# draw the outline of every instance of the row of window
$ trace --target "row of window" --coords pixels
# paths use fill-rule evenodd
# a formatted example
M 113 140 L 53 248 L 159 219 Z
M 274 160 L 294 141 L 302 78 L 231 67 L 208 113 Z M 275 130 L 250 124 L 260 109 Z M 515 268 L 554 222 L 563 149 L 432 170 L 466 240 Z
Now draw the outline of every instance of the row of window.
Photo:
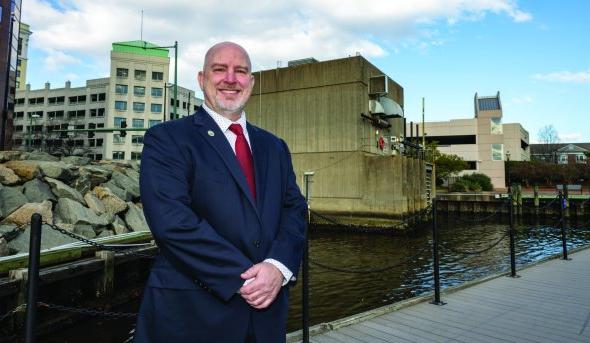
M 43 132 L 43 125 L 23 126 L 25 125 L 15 125 L 13 130 L 16 132 L 23 132 L 26 127 L 27 132 L 30 132 L 32 127 L 32 132 Z M 64 124 L 46 125 L 46 131 L 49 133 L 55 130 L 69 130 L 69 124 L 65 123 Z M 88 129 L 104 128 L 104 123 L 88 123 Z M 76 124 L 78 125 L 73 125 L 73 129 L 82 130 L 86 128 L 85 124 Z M 62 133 L 63 136 L 67 133 Z
M 129 69 L 125 68 L 117 68 L 116 71 L 116 76 L 119 78 L 128 78 L 129 76 Z M 134 78 L 137 80 L 145 80 L 146 78 L 146 71 L 144 70 L 135 69 L 134 72 Z M 157 81 L 163 81 L 163 72 L 152 71 L 152 80 Z
M 123 137 L 119 134 L 113 134 L 113 143 L 118 144 L 124 144 L 126 140 L 126 137 Z M 132 144 L 143 144 L 143 135 L 133 135 L 132 134 L 131 139 Z
M 31 140 L 31 145 L 39 147 L 44 144 L 48 147 L 59 147 L 65 145 L 69 146 L 84 147 L 84 140 L 82 139 L 69 140 L 57 139 L 44 139 L 36 138 Z M 88 147 L 102 147 L 104 140 L 101 138 L 97 139 L 88 139 Z M 13 146 L 20 146 L 27 142 L 28 140 L 20 138 L 15 138 L 17 139 L 13 139 Z
M 143 119 L 133 118 L 131 127 L 136 128 L 144 128 L 144 126 L 145 120 Z M 115 117 L 114 120 L 114 127 L 121 127 L 121 122 L 126 122 L 126 118 L 122 117 Z M 149 128 L 162 122 L 161 120 L 148 120 L 148 128 Z
M 129 94 L 128 93 L 128 89 L 129 89 L 128 85 L 122 84 L 116 84 L 115 87 L 115 93 L 119 95 Z M 135 86 L 133 87 L 134 95 L 137 96 L 145 96 L 146 92 L 146 87 L 144 86 Z M 151 96 L 156 97 L 162 97 L 163 95 L 163 88 L 157 87 L 151 87 Z
M 68 118 L 82 118 L 86 117 L 86 110 L 82 110 L 66 111 L 60 110 L 58 111 L 47 111 L 47 116 L 49 119 L 62 118 L 66 116 L 66 112 Z M 105 108 L 96 108 L 94 109 L 89 109 L 89 117 L 104 117 L 105 113 Z M 42 118 L 45 112 L 42 111 L 32 111 L 27 113 L 27 118 Z M 14 112 L 13 119 L 20 119 L 24 118 L 24 111 Z
M 144 112 L 145 110 L 145 103 L 143 102 L 133 102 L 133 111 L 136 112 Z M 115 101 L 115 108 L 116 110 L 125 111 L 127 110 L 127 101 Z M 162 104 L 152 103 L 150 107 L 152 113 L 161 113 L 162 111 Z
M 114 160 L 124 160 L 125 158 L 125 152 L 123 151 L 113 151 L 112 158 Z M 141 160 L 141 152 L 131 152 L 131 160 Z
M 75 105 L 76 104 L 84 103 L 88 100 L 86 95 L 69 96 L 68 98 L 69 104 Z M 47 103 L 51 105 L 63 105 L 65 102 L 65 96 L 59 96 L 55 97 L 47 97 Z M 96 93 L 90 95 L 91 102 L 104 102 L 106 99 L 106 93 Z M 37 97 L 35 98 L 28 98 L 28 105 L 40 105 L 45 103 L 45 97 Z M 16 105 L 24 105 L 25 101 L 25 98 L 18 98 L 14 101 Z

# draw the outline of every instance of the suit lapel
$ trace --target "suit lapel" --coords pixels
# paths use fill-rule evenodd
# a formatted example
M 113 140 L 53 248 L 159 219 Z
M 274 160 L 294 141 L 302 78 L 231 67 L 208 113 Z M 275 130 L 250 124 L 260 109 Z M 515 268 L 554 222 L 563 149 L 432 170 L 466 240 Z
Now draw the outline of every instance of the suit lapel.
M 254 161 L 256 188 L 257 199 L 256 199 L 258 211 L 261 212 L 264 201 L 266 181 L 268 179 L 266 174 L 267 170 L 267 165 L 268 151 L 267 146 L 264 142 L 260 131 L 261 130 L 249 124 L 247 125 L 250 142 L 252 149 L 252 153 Z
M 241 190 L 246 196 L 253 208 L 257 210 L 257 206 L 247 185 L 247 181 L 231 147 L 224 134 L 219 127 L 204 109 L 200 108 L 194 117 L 195 124 L 197 125 L 199 133 L 202 137 L 220 156 L 233 177 L 239 186 Z

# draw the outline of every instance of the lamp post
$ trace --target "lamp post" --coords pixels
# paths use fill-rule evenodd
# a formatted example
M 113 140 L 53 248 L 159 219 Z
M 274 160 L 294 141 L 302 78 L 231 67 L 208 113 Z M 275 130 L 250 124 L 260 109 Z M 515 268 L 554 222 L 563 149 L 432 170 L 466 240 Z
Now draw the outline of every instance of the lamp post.
M 29 117 L 29 121 L 28 140 L 27 138 L 28 146 L 28 150 L 32 150 L 32 134 L 33 128 L 32 123 L 33 125 L 33 119 L 35 119 L 35 123 L 37 118 L 39 118 L 41 117 L 37 114 L 31 114 Z
M 168 88 L 172 88 L 174 85 L 167 82 L 165 82 L 164 85 L 164 96 L 163 115 L 163 122 L 167 121 L 166 120 L 167 111 L 166 109 L 168 101 L 167 94 L 167 90 Z M 176 105 L 176 101 L 175 100 L 174 105 Z M 173 119 L 175 118 L 171 118 L 169 119 Z

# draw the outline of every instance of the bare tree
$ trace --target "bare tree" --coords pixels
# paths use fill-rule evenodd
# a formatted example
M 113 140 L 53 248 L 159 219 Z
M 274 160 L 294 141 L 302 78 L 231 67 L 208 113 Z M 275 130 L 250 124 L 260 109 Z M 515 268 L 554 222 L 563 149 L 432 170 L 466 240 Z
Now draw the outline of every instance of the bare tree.
M 560 143 L 559 137 L 557 131 L 553 125 L 546 125 L 539 130 L 538 135 L 538 140 L 540 144 L 543 144 L 541 151 L 545 160 L 549 162 L 556 162 L 556 152 L 558 149 L 558 143 Z

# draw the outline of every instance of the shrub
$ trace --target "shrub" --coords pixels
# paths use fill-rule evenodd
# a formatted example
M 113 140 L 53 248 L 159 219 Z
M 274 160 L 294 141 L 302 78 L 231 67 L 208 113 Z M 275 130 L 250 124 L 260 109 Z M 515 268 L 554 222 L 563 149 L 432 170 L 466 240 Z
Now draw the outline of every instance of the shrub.
M 484 174 L 478 173 L 472 173 L 474 174 L 465 175 L 461 178 L 468 180 L 473 185 L 472 190 L 475 191 L 491 191 L 493 190 L 493 186 L 490 177 Z
M 469 191 L 471 184 L 468 180 L 462 178 L 458 178 L 456 182 L 451 185 L 449 189 L 452 192 L 465 192 Z

